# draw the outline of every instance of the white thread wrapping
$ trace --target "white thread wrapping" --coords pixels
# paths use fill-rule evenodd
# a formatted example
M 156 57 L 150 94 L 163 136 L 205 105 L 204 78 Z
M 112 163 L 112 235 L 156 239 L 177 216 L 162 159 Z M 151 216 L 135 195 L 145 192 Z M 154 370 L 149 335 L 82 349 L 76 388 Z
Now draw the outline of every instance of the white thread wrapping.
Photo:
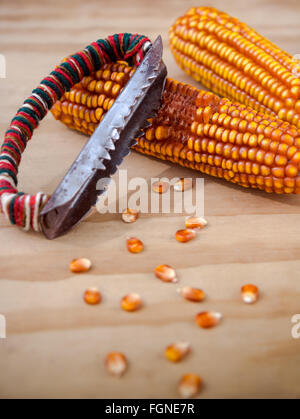
M 7 219 L 9 219 L 9 213 L 8 208 L 11 201 L 15 195 L 16 194 L 8 193 L 4 193 L 1 197 L 1 203 L 2 209 Z
M 55 102 L 55 98 L 53 93 L 48 87 L 48 86 L 40 84 L 38 87 L 39 88 L 45 91 L 49 94 L 52 99 L 53 103 Z
M 1 157 L 4 156 L 2 157 L 6 156 L 10 158 L 15 164 L 17 167 L 17 163 L 13 156 L 12 156 L 9 154 L 5 152 L 2 152 L 1 155 Z M 2 175 L 3 176 L 2 174 L 0 177 L 0 179 Z
M 81 77 L 84 75 L 83 72 L 82 73 L 76 62 L 70 57 L 69 56 L 69 60 L 73 63 L 76 68 L 79 75 Z
M 30 207 L 30 195 L 27 195 L 25 199 L 24 207 L 25 211 L 25 222 L 24 231 L 29 231 L 30 229 L 31 214 Z
M 25 103 L 21 106 L 24 107 L 31 109 L 33 112 L 34 110 L 34 109 L 32 105 L 28 103 Z
M 43 106 L 46 112 L 48 112 L 49 108 L 48 110 L 48 106 L 45 102 L 38 94 L 34 93 L 32 93 L 32 97 L 33 95 L 36 99 L 40 100 L 39 101 Z
M 21 135 L 24 135 L 23 131 L 17 126 L 15 125 L 13 125 L 12 129 L 13 127 L 13 129 L 18 131 Z
M 41 206 L 41 204 L 44 204 L 47 198 L 47 194 L 46 196 L 43 192 L 39 192 L 36 196 L 36 200 L 34 209 L 33 224 L 33 229 L 38 232 L 39 230 L 40 232 L 39 217 L 39 210 Z
M 32 226 L 33 230 L 38 232 L 40 231 L 39 220 L 39 210 L 42 204 L 44 204 L 48 198 L 48 196 L 42 192 L 39 192 L 35 197 L 35 205 L 33 211 L 34 211 L 33 215 Z M 30 206 L 30 200 L 32 196 L 30 195 L 26 195 L 25 200 L 23 211 L 25 211 L 25 221 L 24 230 L 29 231 L 31 227 L 31 222 L 32 210 Z M 10 221 L 9 212 L 9 206 L 13 198 L 17 195 L 13 193 L 4 193 L 1 197 L 1 205 L 6 218 Z

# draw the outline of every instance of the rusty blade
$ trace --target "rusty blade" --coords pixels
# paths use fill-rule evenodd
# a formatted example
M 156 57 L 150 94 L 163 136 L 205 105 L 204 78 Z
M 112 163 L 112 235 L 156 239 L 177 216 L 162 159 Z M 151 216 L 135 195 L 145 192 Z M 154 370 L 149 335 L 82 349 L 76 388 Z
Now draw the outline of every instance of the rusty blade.
M 146 54 L 143 60 L 116 100 L 82 150 L 68 171 L 64 178 L 42 210 L 40 216 L 40 222 L 41 230 L 48 239 L 53 239 L 67 232 L 84 218 L 95 204 L 99 195 L 105 190 L 101 180 L 105 181 L 115 172 L 125 156 L 129 154 L 131 146 L 135 143 L 135 139 L 141 134 L 141 130 L 148 125 L 147 119 L 154 117 L 159 107 L 167 73 L 166 67 L 162 61 L 162 40 L 159 36 Z M 99 191 L 99 181 L 101 186 Z

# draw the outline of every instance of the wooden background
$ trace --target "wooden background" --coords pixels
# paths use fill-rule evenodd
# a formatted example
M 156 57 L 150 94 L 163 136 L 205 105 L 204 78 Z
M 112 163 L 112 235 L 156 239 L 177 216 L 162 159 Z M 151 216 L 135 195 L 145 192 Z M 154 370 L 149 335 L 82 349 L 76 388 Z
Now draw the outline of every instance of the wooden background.
M 300 254 L 300 196 L 273 196 L 236 187 L 220 180 L 205 177 L 205 212 L 210 225 L 193 242 L 183 245 L 174 240 L 173 233 L 183 225 L 183 216 L 144 215 L 136 224 L 126 225 L 115 215 L 91 217 L 70 234 L 51 242 L 36 234 L 26 234 L 9 225 L 1 215 L 0 222 L 0 311 L 7 318 L 7 340 L 0 340 L 0 397 L 93 397 L 97 398 L 138 397 L 176 397 L 177 381 L 184 372 L 200 373 L 206 383 L 200 397 L 300 397 L 300 341 L 291 338 L 291 315 L 300 312 L 299 258 Z M 167 42 L 168 27 L 177 18 L 198 0 L 72 1 L 0 0 L 0 51 L 7 59 L 7 79 L 0 79 L 0 132 L 2 137 L 12 117 L 24 99 L 61 58 L 106 35 L 124 31 L 145 33 L 152 38 L 162 33 L 165 47 L 164 56 L 171 77 L 194 84 L 174 63 Z M 41 125 L 25 154 L 20 173 L 20 189 L 29 192 L 43 191 L 51 193 L 82 146 L 86 138 L 68 130 L 49 115 Z M 292 54 L 300 53 L 300 4 L 298 0 L 273 1 L 253 0 L 250 6 L 239 0 L 208 2 L 245 21 Z M 182 301 L 176 292 L 176 285 L 160 283 L 152 274 L 153 268 L 163 262 L 177 268 L 181 285 L 201 286 L 209 297 L 199 305 Z M 122 166 L 128 169 L 130 176 L 191 176 L 195 173 L 133 153 Z M 122 380 L 108 376 L 103 364 L 104 356 L 111 350 L 125 351 L 131 366 Z M 192 343 L 192 352 L 181 364 L 173 365 L 164 359 L 163 352 L 166 345 L 178 340 L 186 340 Z M 222 311 L 224 318 L 219 327 L 208 331 L 197 328 L 193 320 L 195 313 L 207 309 Z M 119 300 L 124 294 L 132 291 L 140 293 L 144 300 L 144 308 L 135 314 L 120 311 Z M 258 284 L 262 297 L 256 305 L 248 306 L 240 301 L 240 287 L 247 282 Z M 93 262 L 92 272 L 79 276 L 71 275 L 68 269 L 69 261 L 76 257 L 89 257 Z M 86 306 L 82 301 L 82 293 L 88 286 L 98 286 L 104 296 L 102 305 L 95 307 Z M 125 237 L 135 234 L 145 241 L 146 249 L 141 255 L 131 255 L 125 249 Z

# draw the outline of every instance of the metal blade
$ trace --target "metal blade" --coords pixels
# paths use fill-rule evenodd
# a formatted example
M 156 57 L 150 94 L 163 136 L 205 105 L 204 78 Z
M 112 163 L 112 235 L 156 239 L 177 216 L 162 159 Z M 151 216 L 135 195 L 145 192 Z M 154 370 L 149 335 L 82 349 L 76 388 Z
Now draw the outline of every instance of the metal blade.
M 125 156 L 128 155 L 136 137 L 140 134 L 140 130 L 148 125 L 147 119 L 154 116 L 159 107 L 167 73 L 166 68 L 162 60 L 162 39 L 158 37 L 133 75 L 111 108 L 81 151 L 62 181 L 42 210 L 40 216 L 41 229 L 47 238 L 52 239 L 64 234 L 82 220 L 96 202 L 98 195 L 105 190 L 97 190 L 97 184 L 100 179 L 108 178 L 115 172 Z

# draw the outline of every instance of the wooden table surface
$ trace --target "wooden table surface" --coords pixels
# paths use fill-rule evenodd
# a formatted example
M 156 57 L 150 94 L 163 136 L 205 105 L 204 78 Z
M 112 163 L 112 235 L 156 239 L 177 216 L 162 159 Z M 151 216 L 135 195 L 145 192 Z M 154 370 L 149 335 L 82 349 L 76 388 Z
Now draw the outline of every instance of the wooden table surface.
M 210 224 L 193 242 L 183 245 L 174 240 L 173 233 L 183 225 L 183 216 L 144 215 L 133 225 L 121 223 L 119 215 L 93 215 L 68 235 L 53 241 L 48 241 L 38 234 L 27 234 L 9 225 L 2 215 L 0 219 L 0 311 L 7 319 L 7 339 L 0 340 L 0 397 L 83 397 L 104 398 L 177 397 L 176 384 L 184 372 L 195 372 L 203 377 L 205 385 L 200 397 L 206 398 L 221 397 L 300 397 L 300 341 L 291 337 L 291 315 L 300 312 L 300 230 L 300 196 L 275 196 L 243 189 L 209 177 L 205 177 L 205 214 Z M 55 0 L 40 2 L 36 0 L 0 0 L 0 53 L 5 55 L 7 63 L 7 79 L 0 79 L 0 131 L 2 137 L 12 117 L 24 99 L 61 58 L 97 39 L 121 31 L 146 33 L 151 39 L 162 33 L 165 48 L 164 57 L 171 77 L 194 84 L 175 64 L 168 47 L 168 29 L 171 23 L 197 1 L 164 0 L 106 1 L 73 1 Z M 20 189 L 28 192 L 43 191 L 51 193 L 84 143 L 84 137 L 67 129 L 49 115 L 41 125 L 25 153 L 20 172 Z M 274 42 L 293 54 L 300 53 L 300 4 L 298 0 L 272 1 L 253 0 L 250 7 L 239 0 L 209 2 L 248 23 Z M 127 168 L 130 176 L 156 177 L 195 176 L 194 172 L 132 153 L 121 168 Z M 163 262 L 177 268 L 180 284 L 202 287 L 207 294 L 206 302 L 195 304 L 182 300 L 176 292 L 177 285 L 163 283 L 154 278 L 153 268 Z M 106 354 L 113 350 L 124 351 L 131 365 L 121 380 L 107 375 L 103 362 Z M 178 340 L 190 341 L 192 353 L 180 364 L 171 364 L 164 357 L 164 346 Z M 216 329 L 204 330 L 197 328 L 193 319 L 196 312 L 209 309 L 220 311 L 225 317 Z M 143 309 L 135 313 L 121 312 L 119 299 L 128 292 L 139 292 L 145 301 Z M 246 283 L 254 283 L 260 287 L 261 297 L 256 305 L 245 305 L 240 298 L 240 287 Z M 76 257 L 89 257 L 94 264 L 91 272 L 76 277 L 68 271 L 69 261 Z M 96 307 L 86 306 L 81 295 L 88 286 L 98 286 L 103 295 L 103 303 Z M 125 237 L 135 234 L 145 242 L 145 252 L 132 256 L 125 250 Z

